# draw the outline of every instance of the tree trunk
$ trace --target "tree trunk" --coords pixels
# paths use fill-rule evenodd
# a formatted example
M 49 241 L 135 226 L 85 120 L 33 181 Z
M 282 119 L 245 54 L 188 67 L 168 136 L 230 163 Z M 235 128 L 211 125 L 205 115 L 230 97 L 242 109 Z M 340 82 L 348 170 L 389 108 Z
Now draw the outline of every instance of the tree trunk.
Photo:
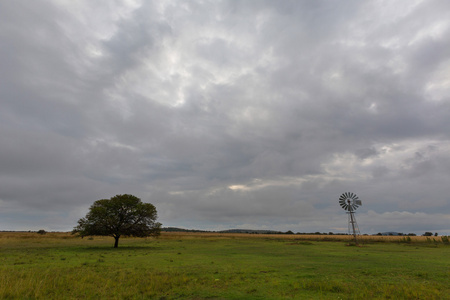
M 119 237 L 121 236 L 114 236 L 115 239 L 114 248 L 118 248 Z

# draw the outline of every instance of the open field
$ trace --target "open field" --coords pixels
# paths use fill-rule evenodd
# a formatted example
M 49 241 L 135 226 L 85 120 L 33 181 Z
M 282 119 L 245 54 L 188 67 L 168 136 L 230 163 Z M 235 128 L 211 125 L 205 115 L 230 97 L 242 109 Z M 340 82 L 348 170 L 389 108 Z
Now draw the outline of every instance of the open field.
M 112 248 L 114 238 L 100 237 L 80 239 L 65 233 L 48 233 L 44 236 L 33 233 L 14 233 L 0 232 L 0 299 L 7 299 L 186 299 L 404 299 L 450 299 L 450 246 L 440 242 L 440 237 L 411 237 L 411 241 L 402 240 L 403 237 L 378 237 L 366 236 L 362 247 L 346 247 L 348 236 L 324 236 L 194 233 L 164 233 L 157 239 L 122 238 L 117 249 Z

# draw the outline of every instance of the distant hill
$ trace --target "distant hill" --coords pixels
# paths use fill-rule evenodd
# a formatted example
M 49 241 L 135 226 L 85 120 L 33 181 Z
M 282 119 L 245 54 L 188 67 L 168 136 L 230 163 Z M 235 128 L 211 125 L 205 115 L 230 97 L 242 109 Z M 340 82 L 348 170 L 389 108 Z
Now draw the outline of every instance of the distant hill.
M 219 231 L 221 233 L 242 233 L 259 234 L 280 234 L 284 232 L 269 230 L 262 230 L 244 229 L 231 229 L 227 230 Z
M 402 233 L 394 232 L 385 232 L 381 233 L 381 235 L 386 236 L 396 236 L 403 235 Z
M 161 228 L 162 233 L 163 232 L 207 232 L 228 233 L 235 233 L 266 234 L 281 234 L 285 232 L 283 232 L 270 230 L 263 230 L 243 229 L 232 229 L 220 231 L 210 231 L 204 230 L 186 229 L 174 227 L 165 227 Z
M 160 231 L 165 232 L 210 232 L 212 231 L 198 230 L 190 229 L 186 229 L 174 227 L 164 227 L 160 229 L 162 230 Z

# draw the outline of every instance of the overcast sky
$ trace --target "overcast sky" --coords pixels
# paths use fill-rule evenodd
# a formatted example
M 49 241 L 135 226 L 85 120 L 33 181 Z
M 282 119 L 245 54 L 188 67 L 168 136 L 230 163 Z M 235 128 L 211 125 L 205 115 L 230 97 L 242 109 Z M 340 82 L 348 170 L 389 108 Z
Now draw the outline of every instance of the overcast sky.
M 450 234 L 450 1 L 137 1 L 36 1 L 0 1 L 0 230 L 71 230 L 95 200 L 129 193 L 155 205 L 163 226 L 216 230 L 236 228 L 267 229 L 300 232 L 347 232 L 347 215 L 337 201 L 343 192 L 355 192 L 363 202 L 356 215 L 361 232 L 368 234 L 388 231 Z

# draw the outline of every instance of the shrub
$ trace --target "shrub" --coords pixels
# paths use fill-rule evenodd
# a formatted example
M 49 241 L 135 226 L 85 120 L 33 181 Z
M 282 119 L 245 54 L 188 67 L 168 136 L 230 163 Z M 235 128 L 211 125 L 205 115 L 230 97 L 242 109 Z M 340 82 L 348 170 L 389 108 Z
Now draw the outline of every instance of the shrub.
M 405 236 L 399 241 L 402 243 L 411 243 L 411 239 L 410 236 Z

